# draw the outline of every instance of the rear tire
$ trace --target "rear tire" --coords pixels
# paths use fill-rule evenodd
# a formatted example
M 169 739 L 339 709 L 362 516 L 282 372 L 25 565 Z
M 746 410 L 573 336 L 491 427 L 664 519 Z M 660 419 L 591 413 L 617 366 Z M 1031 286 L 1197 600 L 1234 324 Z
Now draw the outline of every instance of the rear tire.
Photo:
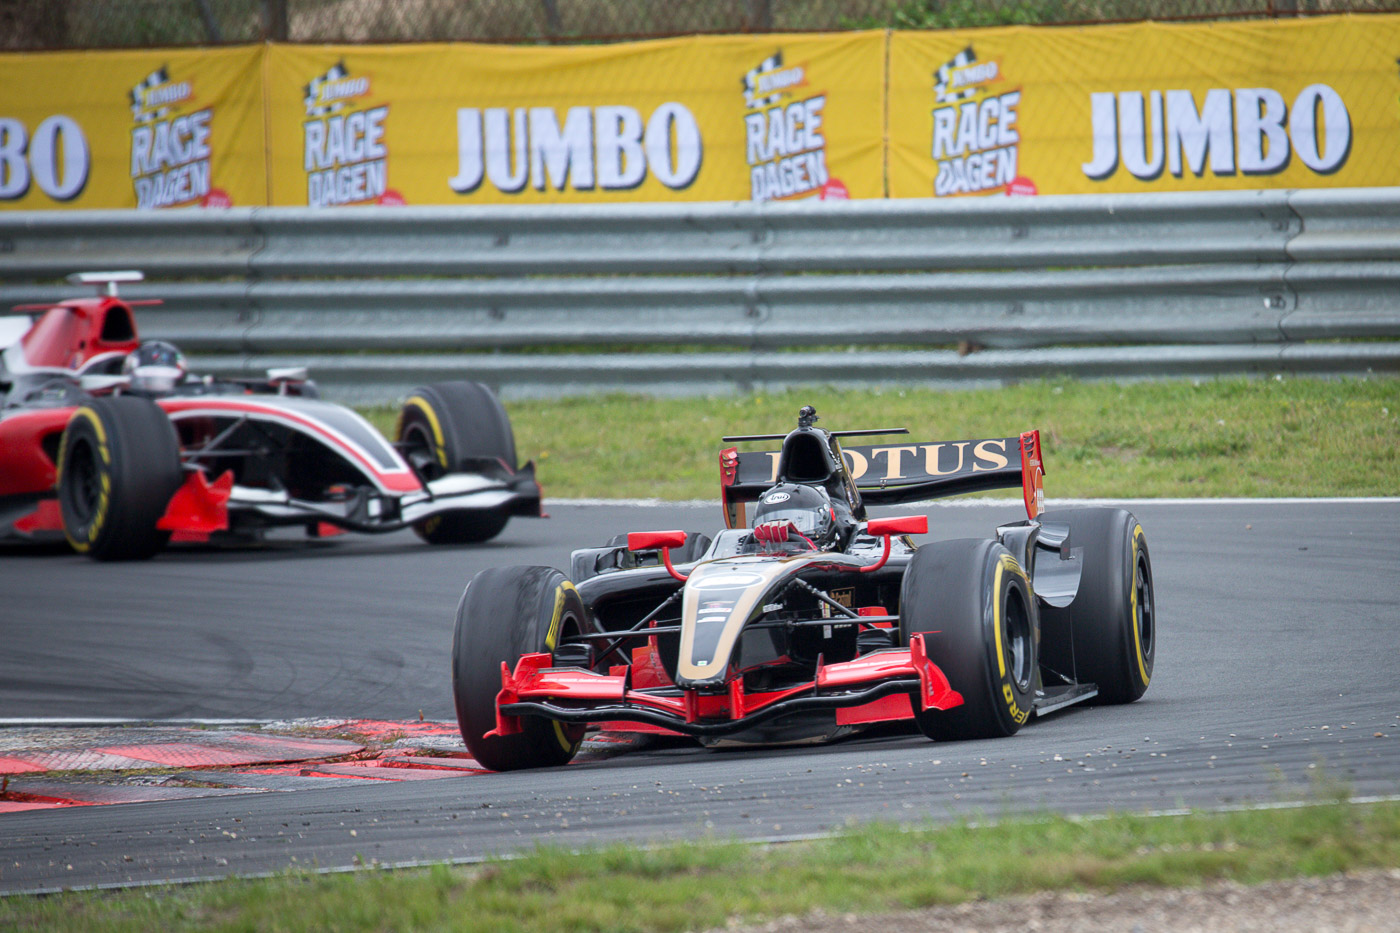
M 1083 565 L 1078 593 L 1066 608 L 1041 607 L 1041 612 L 1046 638 L 1071 639 L 1076 679 L 1098 685 L 1097 704 L 1131 703 L 1142 696 L 1150 682 L 1155 654 L 1156 618 L 1150 555 L 1140 523 L 1126 509 L 1088 508 L 1044 513 L 1042 521 L 1067 523 L 1070 527 L 1069 546 L 1082 552 Z
M 98 560 L 135 560 L 151 558 L 167 544 L 171 533 L 155 527 L 183 479 L 178 438 L 167 414 L 150 400 L 129 395 L 91 399 L 75 409 L 62 435 L 56 482 L 65 535 L 72 548 Z
M 574 757 L 585 729 L 535 717 L 522 717 L 523 732 L 505 736 L 486 736 L 496 728 L 496 700 L 502 684 L 501 663 L 513 670 L 522 654 L 551 651 L 567 636 L 583 632 L 587 617 L 579 594 L 562 573 L 547 567 L 515 566 L 483 570 L 469 583 L 458 606 L 453 645 L 453 693 L 460 732 L 472 756 L 487 769 L 504 771 L 566 764 Z
M 907 645 L 914 634 L 924 634 L 928 657 L 943 671 L 950 683 L 964 698 L 964 704 L 944 712 L 933 708 L 920 713 L 918 700 L 914 700 L 915 718 L 922 733 L 938 741 L 1012 736 L 1027 720 L 1032 710 L 1035 670 L 1034 603 L 1023 571 L 1006 548 L 991 539 L 958 539 L 919 546 L 905 572 L 901 591 L 900 642 Z
M 493 458 L 500 460 L 513 472 L 517 470 L 517 458 L 512 429 L 507 415 L 497 396 L 482 383 L 461 381 L 430 384 L 413 390 L 399 414 L 396 436 L 412 466 L 426 481 L 463 470 L 465 459 Z M 497 536 L 511 517 L 507 508 L 491 510 L 464 510 L 437 514 L 414 524 L 414 531 L 431 544 L 480 543 Z

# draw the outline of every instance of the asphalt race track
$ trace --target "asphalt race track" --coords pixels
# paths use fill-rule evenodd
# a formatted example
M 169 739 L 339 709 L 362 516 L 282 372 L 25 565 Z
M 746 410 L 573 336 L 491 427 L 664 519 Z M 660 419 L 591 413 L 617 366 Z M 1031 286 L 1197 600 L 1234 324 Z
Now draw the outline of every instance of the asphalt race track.
M 1153 810 L 1294 800 L 1340 788 L 1355 796 L 1400 795 L 1400 500 L 1357 502 L 1219 502 L 1134 504 L 1152 549 L 1160 629 L 1154 679 L 1144 700 L 1126 707 L 1068 709 L 1000 741 L 936 744 L 908 733 L 863 738 L 823 747 L 729 751 L 674 745 L 548 771 L 413 782 L 345 781 L 333 788 L 0 815 L 0 892 L 261 873 L 300 866 L 474 858 L 546 842 L 570 847 L 613 840 L 684 839 L 695 834 L 786 839 L 871 820 L 917 823 L 971 812 Z M 409 534 L 310 543 L 283 538 L 256 549 L 181 548 L 138 565 L 102 565 L 61 552 L 0 551 L 0 720 L 125 718 L 274 720 L 313 717 L 451 720 L 449 657 L 453 611 L 463 585 L 478 569 L 512 562 L 567 566 L 568 551 L 622 531 L 679 527 L 713 532 L 719 508 L 551 505 L 549 521 L 514 520 L 497 541 L 477 547 L 430 548 Z M 1018 506 L 930 507 L 932 538 L 990 534 L 995 524 L 1023 516 Z

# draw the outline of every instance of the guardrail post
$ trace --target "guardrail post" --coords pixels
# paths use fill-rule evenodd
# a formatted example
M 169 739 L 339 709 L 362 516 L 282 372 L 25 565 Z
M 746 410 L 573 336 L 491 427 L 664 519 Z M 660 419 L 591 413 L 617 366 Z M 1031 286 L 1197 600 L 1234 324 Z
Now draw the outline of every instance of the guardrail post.
M 287 6 L 287 0 L 262 0 L 262 30 L 265 39 L 272 41 L 288 41 L 289 33 L 289 24 Z

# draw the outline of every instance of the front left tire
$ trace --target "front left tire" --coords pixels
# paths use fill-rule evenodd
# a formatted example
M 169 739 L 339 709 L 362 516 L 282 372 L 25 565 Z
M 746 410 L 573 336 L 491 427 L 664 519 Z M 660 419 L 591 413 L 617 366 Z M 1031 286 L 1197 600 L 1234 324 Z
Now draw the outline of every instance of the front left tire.
M 917 724 L 926 737 L 942 741 L 1012 736 L 1028 719 L 1033 709 L 1036 663 L 1034 601 L 1024 571 L 1005 547 L 992 539 L 959 539 L 925 544 L 917 549 L 906 570 L 901 592 L 900 617 L 900 643 L 907 645 L 914 634 L 923 634 L 927 654 L 964 698 L 963 705 L 950 709 L 919 711 L 917 700 L 914 705 Z
M 522 717 L 522 732 L 510 735 L 486 735 L 497 728 L 497 698 L 502 686 L 502 663 L 513 671 L 522 654 L 554 651 L 569 635 L 583 632 L 587 618 L 579 593 L 563 574 L 549 567 L 517 566 L 490 568 L 479 573 L 466 588 L 457 611 L 453 645 L 453 694 L 460 732 L 471 755 L 485 767 L 496 772 L 567 764 L 577 751 L 585 729 L 535 717 Z
M 164 548 L 171 534 L 156 527 L 182 480 L 178 437 L 166 413 L 150 400 L 133 396 L 94 398 L 79 406 L 70 417 L 61 439 L 56 482 L 65 536 L 74 550 L 103 561 L 148 559 Z

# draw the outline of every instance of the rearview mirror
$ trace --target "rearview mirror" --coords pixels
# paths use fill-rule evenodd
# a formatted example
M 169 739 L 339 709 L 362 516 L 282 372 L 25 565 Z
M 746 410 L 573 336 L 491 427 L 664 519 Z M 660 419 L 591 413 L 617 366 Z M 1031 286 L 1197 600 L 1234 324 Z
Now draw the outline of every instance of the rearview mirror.
M 867 523 L 867 532 L 874 536 L 912 534 L 926 534 L 928 529 L 927 515 L 914 515 L 872 519 Z
M 687 539 L 687 532 L 680 530 L 644 532 L 628 533 L 627 544 L 629 551 L 648 550 L 667 548 L 675 548 L 683 546 Z

